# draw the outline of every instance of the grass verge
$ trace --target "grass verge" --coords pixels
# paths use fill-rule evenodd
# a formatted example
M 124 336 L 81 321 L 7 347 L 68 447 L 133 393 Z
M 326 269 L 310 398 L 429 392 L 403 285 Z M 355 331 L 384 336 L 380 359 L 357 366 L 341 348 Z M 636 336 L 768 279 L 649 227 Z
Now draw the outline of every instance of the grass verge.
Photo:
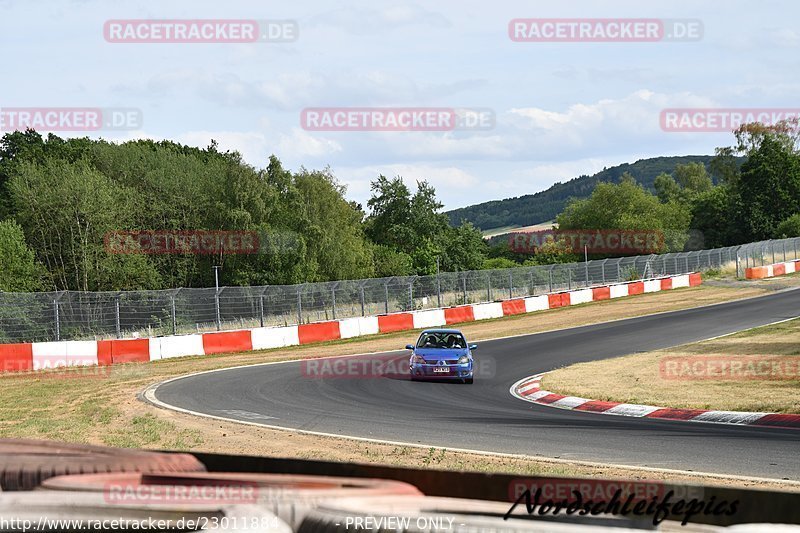
M 542 388 L 554 392 L 594 399 L 680 408 L 800 414 L 800 318 L 777 324 L 766 326 L 711 340 L 656 351 L 573 365 L 548 373 L 542 381 Z

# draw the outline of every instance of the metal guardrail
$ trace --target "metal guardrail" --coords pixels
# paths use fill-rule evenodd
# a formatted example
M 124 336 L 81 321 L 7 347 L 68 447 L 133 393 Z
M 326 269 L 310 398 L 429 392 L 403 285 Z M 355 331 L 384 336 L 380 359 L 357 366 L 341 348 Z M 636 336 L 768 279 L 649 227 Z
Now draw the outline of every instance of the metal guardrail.
M 288 325 L 333 319 L 492 301 L 629 280 L 731 266 L 741 277 L 747 267 L 800 258 L 800 238 L 754 242 L 740 246 L 667 254 L 634 256 L 575 263 L 534 266 L 505 269 L 440 273 L 436 275 L 363 279 L 281 286 L 228 287 L 118 292 L 91 292 L 69 291 L 41 293 L 0 293 L 0 342 L 19 342 L 156 336 L 263 326 Z

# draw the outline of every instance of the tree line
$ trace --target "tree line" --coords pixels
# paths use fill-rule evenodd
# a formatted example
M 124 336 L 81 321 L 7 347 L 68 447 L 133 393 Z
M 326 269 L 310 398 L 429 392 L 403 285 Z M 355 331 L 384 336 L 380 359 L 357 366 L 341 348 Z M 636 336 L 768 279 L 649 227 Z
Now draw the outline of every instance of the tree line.
M 451 227 L 431 186 L 422 180 L 413 194 L 400 178 L 378 177 L 372 184 L 373 195 L 368 204 L 369 212 L 344 197 L 346 191 L 329 169 L 288 171 L 274 155 L 265 169 L 246 164 L 237 152 L 221 152 L 215 142 L 203 150 L 168 141 L 137 140 L 119 144 L 85 138 L 66 139 L 29 130 L 5 134 L 0 143 L 0 291 L 80 290 L 106 291 L 214 286 L 213 264 L 222 266 L 220 283 L 227 285 L 278 285 L 368 277 L 435 273 L 436 269 L 457 270 L 481 268 L 486 248 L 479 231 L 467 223 Z M 251 231 L 261 236 L 259 254 L 163 254 L 111 253 L 103 240 L 110 232 L 145 230 L 214 230 Z
M 433 187 L 422 179 L 413 190 L 399 177 L 378 176 L 371 184 L 371 195 L 365 207 L 346 199 L 346 190 L 329 169 L 289 171 L 273 155 L 265 169 L 246 164 L 237 152 L 220 151 L 214 141 L 205 150 L 168 141 L 137 140 L 119 144 L 85 138 L 67 139 L 31 131 L 7 133 L 0 140 L 0 290 L 21 292 L 63 290 L 108 291 L 214 286 L 213 265 L 220 265 L 222 285 L 284 285 L 308 282 L 410 275 L 576 261 L 583 259 L 561 242 L 548 242 L 533 256 L 513 252 L 506 237 L 485 241 L 479 229 L 464 219 L 455 224 L 442 209 Z M 736 129 L 734 146 L 719 148 L 712 160 L 679 162 L 670 172 L 662 171 L 653 179 L 651 188 L 626 171 L 616 180 L 597 183 L 587 198 L 571 198 L 555 218 L 559 229 L 657 230 L 665 235 L 662 252 L 725 246 L 763 239 L 800 236 L 800 155 L 797 120 L 774 125 L 748 124 Z M 115 231 L 148 231 L 225 230 L 255 232 L 262 237 L 258 254 L 161 254 L 111 253 L 103 238 Z

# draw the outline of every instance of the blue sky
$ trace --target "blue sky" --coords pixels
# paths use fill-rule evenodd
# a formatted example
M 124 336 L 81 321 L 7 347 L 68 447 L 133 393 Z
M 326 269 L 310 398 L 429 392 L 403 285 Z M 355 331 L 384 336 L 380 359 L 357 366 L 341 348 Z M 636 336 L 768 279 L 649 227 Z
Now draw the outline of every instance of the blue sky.
M 731 2 L 703 1 L 470 1 L 390 2 L 345 0 L 341 2 L 175 1 L 0 0 L 0 30 L 5 73 L 0 84 L 0 107 L 130 107 L 142 109 L 143 125 L 134 131 L 92 132 L 89 136 L 121 141 L 132 138 L 166 138 L 205 147 L 213 137 L 223 148 L 239 150 L 249 164 L 262 167 L 273 153 L 292 169 L 329 167 L 348 190 L 348 198 L 364 203 L 369 196 L 369 182 L 380 173 L 430 181 L 447 208 L 536 192 L 580 174 L 591 174 L 607 166 L 658 155 L 711 154 L 716 146 L 732 144 L 731 134 L 663 132 L 658 125 L 662 108 L 689 107 L 797 107 L 800 37 L 800 5 L 793 1 Z M 413 132 L 314 132 L 301 129 L 300 112 L 307 107 L 450 107 L 489 108 L 495 112 L 496 126 L 486 131 Z M 103 23 L 110 19 L 290 19 L 298 22 L 299 38 L 292 43 L 204 44 L 108 43 L 103 36 Z M 704 38 L 694 42 L 621 43 L 513 43 L 506 30 L 514 18 L 618 18 L 701 19 Z

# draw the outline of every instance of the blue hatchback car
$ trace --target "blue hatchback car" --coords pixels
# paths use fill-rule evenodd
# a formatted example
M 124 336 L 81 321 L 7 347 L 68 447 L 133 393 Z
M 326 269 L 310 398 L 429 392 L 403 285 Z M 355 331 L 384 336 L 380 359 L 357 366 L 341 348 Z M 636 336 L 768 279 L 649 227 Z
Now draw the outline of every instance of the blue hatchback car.
M 416 345 L 407 345 L 406 348 L 412 350 L 409 363 L 410 374 L 411 380 L 422 379 L 444 379 L 451 380 L 456 379 L 468 384 L 474 383 L 472 351 L 478 348 L 476 344 L 468 345 L 461 331 L 453 329 L 429 329 L 423 331 L 418 338 Z

